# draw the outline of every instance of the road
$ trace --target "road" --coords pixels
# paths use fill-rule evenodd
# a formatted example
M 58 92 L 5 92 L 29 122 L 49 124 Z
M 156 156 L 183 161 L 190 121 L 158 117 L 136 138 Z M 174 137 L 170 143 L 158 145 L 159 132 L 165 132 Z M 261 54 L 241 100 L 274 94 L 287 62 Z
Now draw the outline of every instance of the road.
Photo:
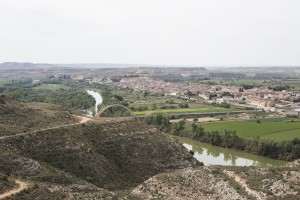
M 0 194 L 0 199 L 3 199 L 16 194 L 23 191 L 24 190 L 28 188 L 28 184 L 20 180 L 16 180 L 15 182 L 18 186 L 18 187 L 8 191 L 2 194 Z

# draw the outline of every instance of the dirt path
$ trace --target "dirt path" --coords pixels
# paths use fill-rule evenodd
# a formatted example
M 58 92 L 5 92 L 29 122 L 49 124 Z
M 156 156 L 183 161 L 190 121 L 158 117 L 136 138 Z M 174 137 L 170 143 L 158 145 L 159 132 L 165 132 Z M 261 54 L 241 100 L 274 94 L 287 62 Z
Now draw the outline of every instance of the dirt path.
M 58 128 L 72 126 L 88 122 L 88 121 L 92 120 L 92 118 L 81 116 L 75 116 L 79 118 L 79 122 L 70 124 L 62 125 L 57 126 L 43 129 L 36 130 L 32 132 L 22 133 L 9 136 L 6 136 L 0 137 L 0 141 L 2 139 L 19 136 L 29 134 L 35 133 L 40 131 L 56 129 Z M 10 196 L 18 193 L 28 188 L 28 184 L 19 180 L 16 180 L 15 182 L 18 186 L 17 188 L 13 189 L 2 194 L 0 194 L 0 199 L 3 199 Z
M 15 182 L 18 186 L 18 187 L 6 192 L 2 194 L 0 194 L 0 199 L 3 199 L 10 196 L 18 193 L 28 188 L 28 184 L 19 180 L 16 180 Z
M 13 135 L 5 136 L 0 137 L 0 141 L 2 139 L 14 137 L 18 136 L 31 134 L 34 133 L 41 131 L 49 130 L 65 127 L 72 126 L 88 122 L 88 121 L 92 120 L 92 118 L 81 116 L 77 116 L 75 117 L 79 118 L 79 122 L 70 124 L 61 125 L 48 128 L 42 129 L 37 130 L 30 132 L 21 133 Z
M 79 123 L 85 123 L 93 119 L 90 119 L 92 118 L 81 116 L 76 116 L 80 119 Z
M 262 192 L 259 192 L 255 190 L 252 190 L 248 185 L 246 181 L 246 180 L 243 179 L 232 171 L 224 169 L 222 172 L 227 176 L 234 179 L 235 182 L 240 186 L 245 189 L 245 190 L 248 194 L 249 195 L 254 197 L 259 200 L 262 200 L 266 198 L 266 194 Z

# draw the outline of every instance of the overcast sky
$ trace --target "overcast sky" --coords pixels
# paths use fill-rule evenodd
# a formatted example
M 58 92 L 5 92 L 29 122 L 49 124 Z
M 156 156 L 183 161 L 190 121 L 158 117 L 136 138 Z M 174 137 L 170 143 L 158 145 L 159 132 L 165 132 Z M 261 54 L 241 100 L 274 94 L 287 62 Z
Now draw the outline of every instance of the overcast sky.
M 139 64 L 186 65 L 199 66 L 242 66 L 261 65 L 265 66 L 278 65 L 300 65 L 300 0 L 104 0 L 0 0 L 0 62 L 14 61 L 23 62 L 68 63 L 116 63 Z

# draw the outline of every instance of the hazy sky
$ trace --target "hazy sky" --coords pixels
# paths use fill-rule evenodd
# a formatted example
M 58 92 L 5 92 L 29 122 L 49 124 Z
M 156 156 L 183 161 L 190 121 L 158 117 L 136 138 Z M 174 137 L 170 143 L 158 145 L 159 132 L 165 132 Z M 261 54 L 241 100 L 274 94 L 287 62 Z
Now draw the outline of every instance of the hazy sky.
M 0 62 L 14 61 L 25 62 L 72 63 L 105 63 L 160 64 L 206 66 L 275 65 L 300 65 L 300 0 L 0 0 Z

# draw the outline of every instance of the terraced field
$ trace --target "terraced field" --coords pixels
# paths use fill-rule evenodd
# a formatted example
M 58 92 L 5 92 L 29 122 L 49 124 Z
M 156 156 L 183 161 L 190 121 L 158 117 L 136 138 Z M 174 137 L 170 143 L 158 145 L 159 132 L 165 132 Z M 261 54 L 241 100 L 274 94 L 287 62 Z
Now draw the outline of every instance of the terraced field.
M 211 131 L 215 130 L 219 131 L 230 130 L 236 130 L 238 135 L 242 137 L 248 138 L 252 138 L 259 135 L 263 139 L 270 139 L 276 141 L 290 140 L 296 138 L 300 138 L 300 120 L 294 119 L 293 122 L 288 118 L 278 118 L 276 119 L 260 119 L 260 124 L 256 120 L 242 121 L 216 122 L 208 123 L 202 125 L 206 131 Z

